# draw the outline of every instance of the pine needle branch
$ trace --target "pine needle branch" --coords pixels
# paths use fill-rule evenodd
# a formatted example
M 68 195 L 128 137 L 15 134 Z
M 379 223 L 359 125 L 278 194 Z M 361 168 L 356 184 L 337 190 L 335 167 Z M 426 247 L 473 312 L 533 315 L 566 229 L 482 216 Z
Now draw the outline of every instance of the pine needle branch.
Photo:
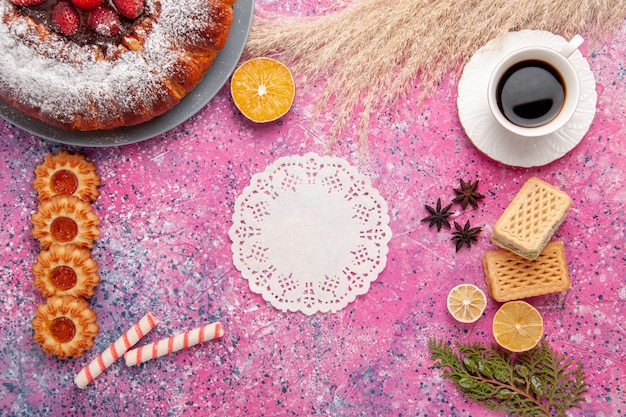
M 573 361 L 551 349 L 545 340 L 538 346 L 513 358 L 510 352 L 496 347 L 489 348 L 479 343 L 467 346 L 456 342 L 457 354 L 450 344 L 440 340 L 430 339 L 429 344 L 433 368 L 442 369 L 444 378 L 452 382 L 463 394 L 487 408 L 523 417 L 530 416 L 564 417 L 567 409 L 574 407 L 580 407 L 580 403 L 585 401 L 584 396 L 588 389 L 581 363 L 577 362 L 575 369 L 571 369 Z

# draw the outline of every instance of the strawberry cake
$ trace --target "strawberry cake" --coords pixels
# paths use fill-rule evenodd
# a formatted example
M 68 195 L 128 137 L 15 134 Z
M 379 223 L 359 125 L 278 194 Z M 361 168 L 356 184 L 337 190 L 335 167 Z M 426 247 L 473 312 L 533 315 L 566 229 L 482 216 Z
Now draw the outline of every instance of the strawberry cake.
M 232 24 L 234 0 L 0 0 L 0 98 L 21 111 L 51 125 L 70 130 L 101 130 L 143 123 L 170 110 L 199 83 L 225 44 Z

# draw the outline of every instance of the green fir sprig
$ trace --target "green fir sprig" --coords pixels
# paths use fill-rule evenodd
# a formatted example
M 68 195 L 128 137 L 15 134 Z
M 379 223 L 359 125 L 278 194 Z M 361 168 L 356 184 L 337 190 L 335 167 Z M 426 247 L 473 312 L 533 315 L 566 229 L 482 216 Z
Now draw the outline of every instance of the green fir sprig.
M 577 361 L 577 366 L 571 369 L 572 360 L 553 351 L 545 340 L 531 350 L 513 356 L 510 352 L 497 347 L 489 348 L 480 343 L 464 345 L 457 342 L 458 355 L 450 344 L 441 340 L 431 339 L 428 344 L 431 357 L 435 362 L 432 367 L 442 369 L 444 378 L 451 381 L 463 394 L 487 408 L 516 416 L 537 416 L 564 417 L 567 409 L 574 407 L 580 408 L 580 403 L 585 401 L 584 396 L 588 389 L 581 363 Z

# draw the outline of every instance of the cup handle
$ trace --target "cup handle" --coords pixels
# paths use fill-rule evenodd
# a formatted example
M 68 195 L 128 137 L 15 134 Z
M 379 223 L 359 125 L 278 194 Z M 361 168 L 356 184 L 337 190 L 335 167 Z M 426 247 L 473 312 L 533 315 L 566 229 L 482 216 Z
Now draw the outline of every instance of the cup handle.
M 579 47 L 584 41 L 583 37 L 577 34 L 570 40 L 560 52 L 563 55 L 567 58 L 569 58 Z

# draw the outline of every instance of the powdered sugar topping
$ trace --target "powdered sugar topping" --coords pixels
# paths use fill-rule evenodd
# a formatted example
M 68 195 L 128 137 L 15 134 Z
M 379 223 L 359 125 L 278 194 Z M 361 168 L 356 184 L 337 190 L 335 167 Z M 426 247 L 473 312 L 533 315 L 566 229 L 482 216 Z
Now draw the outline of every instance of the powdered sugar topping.
M 41 114 L 64 123 L 71 122 L 75 114 L 89 110 L 95 117 L 108 119 L 121 117 L 121 113 L 149 111 L 163 100 L 169 92 L 167 81 L 177 69 L 177 63 L 187 47 L 193 49 L 199 44 L 204 45 L 212 41 L 198 36 L 209 32 L 220 24 L 219 18 L 214 21 L 207 17 L 215 15 L 213 2 L 205 0 L 145 0 L 146 17 L 140 17 L 141 25 L 137 32 L 146 39 L 135 52 L 117 44 L 82 45 L 52 31 L 46 32 L 43 40 L 30 18 L 16 14 L 16 7 L 8 0 L 0 0 L 0 57 L 0 96 L 21 103 L 27 107 L 41 109 Z

